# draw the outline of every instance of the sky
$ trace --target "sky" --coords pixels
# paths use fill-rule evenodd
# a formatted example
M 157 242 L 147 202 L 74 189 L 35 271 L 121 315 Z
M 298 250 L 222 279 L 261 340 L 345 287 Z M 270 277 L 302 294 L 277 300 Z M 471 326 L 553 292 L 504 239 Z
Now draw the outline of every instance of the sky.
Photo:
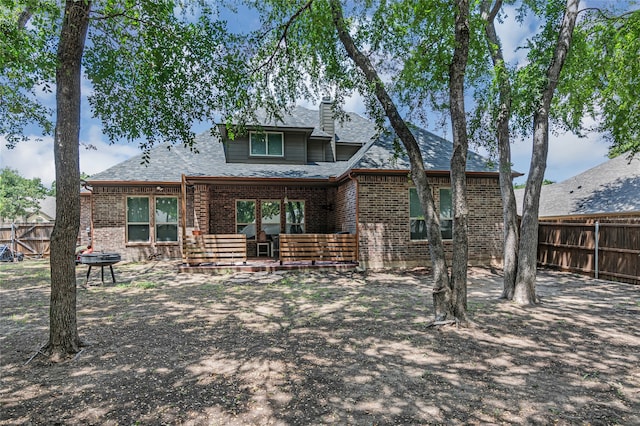
M 560 182 L 608 160 L 607 156 L 608 146 L 601 135 L 592 133 L 583 138 L 570 134 L 550 134 L 549 152 L 545 179 Z M 92 89 L 89 81 L 84 79 L 82 90 L 83 94 L 81 124 L 80 171 L 89 175 L 95 174 L 134 156 L 139 155 L 140 151 L 136 144 L 119 143 L 111 145 L 102 131 L 101 122 L 91 117 L 87 96 L 91 94 Z M 27 178 L 40 178 L 44 186 L 49 186 L 55 179 L 55 172 L 53 156 L 53 137 L 28 133 L 29 141 L 20 143 L 13 149 L 7 149 L 4 139 L 0 136 L 0 168 L 11 167 Z M 507 17 L 497 30 L 502 41 L 506 60 L 511 63 L 523 63 L 526 54 L 524 50 L 516 48 L 523 44 L 525 37 L 535 31 L 535 22 L 517 23 L 514 18 L 515 14 L 513 9 L 507 9 Z M 531 139 L 515 141 L 512 147 L 513 170 L 526 175 L 515 179 L 515 183 L 524 183 L 530 166 L 531 150 Z M 347 99 L 343 109 L 366 116 L 364 105 L 359 96 L 355 95 Z M 447 139 L 451 139 L 451 128 L 429 128 L 427 129 Z M 246 18 L 232 15 L 229 20 L 230 25 L 246 25 Z M 212 123 L 198 123 L 191 128 L 196 134 L 207 130 Z M 53 93 L 41 95 L 41 100 L 47 105 L 56 105 Z M 317 110 L 317 105 L 301 102 L 300 105 Z M 486 155 L 482 149 L 471 148 L 477 152 Z

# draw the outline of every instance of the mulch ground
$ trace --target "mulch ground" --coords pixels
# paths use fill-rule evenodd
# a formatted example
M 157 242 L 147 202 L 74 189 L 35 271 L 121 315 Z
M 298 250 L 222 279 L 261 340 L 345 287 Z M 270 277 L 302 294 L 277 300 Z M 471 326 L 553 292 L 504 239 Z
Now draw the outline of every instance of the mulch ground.
M 537 288 L 542 304 L 524 308 L 499 299 L 502 277 L 485 269 L 469 270 L 469 310 L 473 328 L 446 327 L 438 329 L 427 327 L 433 316 L 430 277 L 426 271 L 384 272 L 324 272 L 238 273 L 228 275 L 178 274 L 176 263 L 119 264 L 115 269 L 118 283 L 78 288 L 78 331 L 87 344 L 76 357 L 55 364 L 36 352 L 48 339 L 49 271 L 46 262 L 27 261 L 0 265 L 0 347 L 1 353 L 0 424 L 87 424 L 288 425 L 335 424 L 366 425 L 405 424 L 538 424 L 579 425 L 640 424 L 640 287 L 540 270 Z M 83 284 L 86 267 L 78 267 L 78 283 Z

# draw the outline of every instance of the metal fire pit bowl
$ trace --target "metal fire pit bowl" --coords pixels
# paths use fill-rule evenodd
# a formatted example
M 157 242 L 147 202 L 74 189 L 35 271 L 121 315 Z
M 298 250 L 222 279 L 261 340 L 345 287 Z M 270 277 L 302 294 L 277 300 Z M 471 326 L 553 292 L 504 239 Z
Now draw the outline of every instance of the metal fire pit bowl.
M 82 254 L 80 257 L 80 263 L 85 264 L 89 266 L 87 273 L 86 279 L 86 283 L 88 283 L 91 270 L 92 266 L 101 266 L 101 280 L 104 284 L 104 266 L 109 266 L 111 274 L 113 283 L 116 283 L 115 277 L 113 269 L 113 265 L 121 260 L 120 254 L 116 253 L 89 253 L 87 254 Z

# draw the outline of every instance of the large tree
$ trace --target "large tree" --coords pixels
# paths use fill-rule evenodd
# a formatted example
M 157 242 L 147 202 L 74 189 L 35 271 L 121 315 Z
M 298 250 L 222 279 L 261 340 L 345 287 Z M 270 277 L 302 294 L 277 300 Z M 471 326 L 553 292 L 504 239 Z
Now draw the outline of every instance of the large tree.
M 355 44 L 343 16 L 342 7 L 338 0 L 331 0 L 331 6 L 334 24 L 337 30 L 339 39 L 349 56 L 368 82 L 392 126 L 406 150 L 410 161 L 412 179 L 416 186 L 418 197 L 427 222 L 427 237 L 429 241 L 431 260 L 434 272 L 434 284 L 433 293 L 435 316 L 436 321 L 446 321 L 455 319 L 466 320 L 466 299 L 460 301 L 460 306 L 455 304 L 461 291 L 457 292 L 454 299 L 454 289 L 449 277 L 440 231 L 439 222 L 431 188 L 425 171 L 424 162 L 419 146 L 409 127 L 401 116 L 394 102 L 389 95 L 377 71 L 371 62 Z
M 510 128 L 512 93 L 508 66 L 505 61 L 500 40 L 496 31 L 495 20 L 502 6 L 502 0 L 484 0 L 481 4 L 481 14 L 485 24 L 486 43 L 493 65 L 494 83 L 497 88 L 497 99 L 485 98 L 485 102 L 481 102 L 478 111 L 486 105 L 496 104 L 493 110 L 493 114 L 489 114 L 491 126 L 495 133 L 497 145 L 499 170 L 499 179 L 501 195 L 503 203 L 503 229 L 504 233 L 503 248 L 503 290 L 502 297 L 509 300 L 513 298 L 517 273 L 519 237 L 519 223 L 517 215 L 517 208 L 513 185 L 513 173 L 511 163 L 511 135 Z
M 542 23 L 539 34 L 528 39 L 528 64 L 517 68 L 506 63 L 495 25 L 504 3 L 500 0 L 484 0 L 481 5 L 487 49 L 491 55 L 493 80 L 487 91 L 480 90 L 478 116 L 486 118 L 497 142 L 505 231 L 503 297 L 525 304 L 535 303 L 535 270 L 537 239 L 537 220 L 540 191 L 546 166 L 549 127 L 556 126 L 580 134 L 585 130 L 599 130 L 612 139 L 612 152 L 637 151 L 639 127 L 633 118 L 638 112 L 638 103 L 629 95 L 637 90 L 638 83 L 628 78 L 637 66 L 638 48 L 638 12 L 595 9 L 583 10 L 583 20 L 577 20 L 579 1 L 524 2 L 521 12 L 538 17 Z M 530 172 L 527 180 L 523 219 L 519 229 L 512 183 L 510 143 L 513 134 L 533 136 L 534 142 Z M 599 125 L 586 128 L 584 118 L 590 115 Z M 585 67 L 583 63 L 591 63 L 592 67 Z M 524 241 L 518 239 L 521 231 Z M 512 118 L 512 105 L 516 112 Z
M 55 358 L 61 358 L 64 354 L 77 352 L 81 344 L 77 329 L 76 307 L 75 244 L 80 223 L 80 203 L 78 185 L 80 179 L 79 160 L 80 109 L 81 99 L 81 67 L 86 35 L 89 24 L 89 14 L 91 7 L 91 1 L 68 1 L 65 5 L 57 54 L 58 60 L 56 68 L 56 111 L 57 115 L 54 140 L 54 158 L 56 174 L 56 221 L 51 237 L 50 253 L 51 277 L 50 318 L 50 333 L 47 347 Z
M 533 144 L 531 164 L 525 189 L 518 254 L 518 266 L 513 300 L 520 304 L 533 304 L 537 302 L 537 298 L 535 290 L 538 232 L 538 217 L 540 194 L 546 168 L 549 140 L 549 122 L 551 105 L 564 63 L 568 54 L 577 17 L 579 0 L 567 0 L 563 17 L 558 32 L 557 42 L 545 75 L 540 83 L 534 99 L 535 110 L 533 116 Z
M 453 142 L 453 152 L 451 160 L 451 173 L 453 208 L 453 239 L 452 284 L 453 310 L 456 318 L 466 318 L 467 290 L 468 247 L 468 211 L 466 177 L 466 163 L 468 152 L 467 120 L 465 102 L 465 77 L 469 55 L 471 30 L 470 25 L 470 6 L 468 0 L 457 0 L 455 6 L 455 40 L 453 56 L 449 68 L 449 107 L 451 118 Z
M 466 321 L 466 277 L 467 265 L 466 222 L 467 218 L 465 173 L 467 150 L 464 99 L 463 92 L 469 40 L 469 6 L 467 1 L 460 1 L 454 9 L 444 8 L 440 1 L 404 2 L 400 5 L 386 2 L 357 2 L 345 6 L 339 0 L 321 1 L 288 2 L 275 0 L 268 2 L 256 2 L 265 23 L 254 43 L 257 49 L 254 66 L 256 81 L 260 86 L 259 92 L 286 105 L 287 100 L 308 96 L 314 92 L 332 91 L 337 118 L 340 117 L 340 104 L 346 95 L 357 92 L 364 98 L 369 113 L 383 126 L 387 121 L 409 159 L 411 166 L 411 180 L 416 187 L 421 206 L 424 212 L 434 278 L 433 290 L 436 321 Z M 420 148 L 388 88 L 393 78 L 386 75 L 391 69 L 389 59 L 394 53 L 388 47 L 405 36 L 421 38 L 423 34 L 407 34 L 409 26 L 401 20 L 405 12 L 414 8 L 437 27 L 439 33 L 435 35 L 428 30 L 426 36 L 440 39 L 444 34 L 443 52 L 430 52 L 444 80 L 428 87 L 436 87 L 448 100 L 451 96 L 451 114 L 455 115 L 454 148 L 455 155 L 452 161 L 452 175 L 454 202 L 455 235 L 453 272 L 450 278 L 441 236 L 438 216 Z M 425 13 L 437 8 L 445 13 Z M 449 93 L 449 81 L 452 89 Z
M 0 218 L 9 219 L 14 222 L 16 218 L 23 217 L 38 210 L 40 206 L 39 202 L 44 199 L 48 192 L 39 178 L 28 179 L 21 176 L 17 170 L 6 167 L 0 171 Z
M 174 1 L 138 2 L 71 0 L 65 2 L 62 10 L 53 2 L 17 2 L 3 1 L 1 20 L 5 43 L 0 44 L 2 62 L 0 116 L 0 129 L 11 145 L 21 141 L 24 127 L 35 122 L 45 133 L 53 127 L 48 118 L 49 108 L 41 103 L 37 95 L 41 89 L 47 91 L 55 84 L 56 93 L 54 155 L 56 174 L 57 218 L 51 241 L 51 282 L 50 335 L 47 349 L 55 359 L 77 351 L 82 343 L 77 332 L 75 267 L 73 258 L 79 223 L 79 143 L 82 70 L 86 71 L 95 91 L 89 98 L 94 115 L 102 119 L 107 136 L 113 141 L 124 139 L 138 141 L 143 149 L 148 150 L 158 141 L 169 141 L 191 146 L 193 138 L 190 128 L 193 121 L 211 119 L 215 111 L 224 111 L 226 106 L 234 106 L 233 98 L 224 98 L 227 93 L 233 96 L 243 68 L 226 44 L 234 41 L 217 19 L 215 11 L 200 2 L 176 5 Z M 216 90 L 224 84 L 226 91 Z M 87 36 L 91 43 L 85 48 Z

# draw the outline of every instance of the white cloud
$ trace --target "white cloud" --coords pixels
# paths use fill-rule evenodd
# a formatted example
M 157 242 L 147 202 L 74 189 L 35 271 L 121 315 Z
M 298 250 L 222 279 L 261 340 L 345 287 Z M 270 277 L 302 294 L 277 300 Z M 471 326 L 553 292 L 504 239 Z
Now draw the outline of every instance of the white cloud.
M 99 125 L 92 125 L 88 130 L 87 135 L 87 139 L 81 141 L 82 144 L 97 148 L 95 149 L 87 149 L 82 146 L 80 148 L 80 171 L 92 175 L 105 170 L 110 167 L 134 156 L 140 153 L 139 149 L 136 145 L 126 144 L 113 144 L 111 145 L 103 140 L 103 134 Z
M 549 148 L 545 178 L 555 182 L 559 182 L 576 175 L 608 160 L 607 156 L 608 146 L 599 133 L 591 133 L 582 138 L 570 133 L 564 133 L 559 135 L 550 135 Z M 513 169 L 526 175 L 516 179 L 517 182 L 525 182 L 530 167 L 532 144 L 532 138 L 515 142 L 512 146 L 512 153 Z
M 36 141 L 34 137 L 30 137 L 29 141 L 19 142 L 14 149 L 7 149 L 5 138 L 0 138 L 0 166 L 3 168 L 8 167 L 18 171 L 21 176 L 30 179 L 38 177 L 45 186 L 49 186 L 55 178 L 55 172 L 53 158 L 53 138 L 49 136 L 41 138 L 41 141 Z
M 527 44 L 526 39 L 533 36 L 539 30 L 538 21 L 529 16 L 521 23 L 516 20 L 517 12 L 515 5 L 504 5 L 503 10 L 506 16 L 501 24 L 496 21 L 496 31 L 501 41 L 505 60 L 509 64 L 517 66 L 521 66 L 527 62 L 527 49 L 521 48 Z
M 45 90 L 45 85 L 43 84 L 37 85 L 34 90 L 35 95 L 37 100 L 43 104 L 51 108 L 55 107 L 56 85 L 52 83 L 49 86 L 48 90 Z
M 53 138 L 49 136 L 43 137 L 41 141 L 37 141 L 35 136 L 30 136 L 28 141 L 18 143 L 14 149 L 6 149 L 4 138 L 0 138 L 0 168 L 9 167 L 18 171 L 22 177 L 30 178 L 39 177 L 45 186 L 49 186 L 55 179 L 55 171 L 53 155 Z M 90 175 L 100 172 L 139 153 L 139 149 L 135 146 L 118 144 L 110 145 L 102 140 L 102 136 L 99 126 L 91 126 L 88 133 L 89 137 L 81 141 L 84 145 L 93 145 L 96 149 L 87 149 L 81 145 L 80 150 L 80 171 Z
M 364 102 L 364 98 L 358 93 L 355 93 L 345 99 L 345 103 L 344 107 L 345 111 L 355 112 L 361 115 L 366 116 L 366 110 Z

